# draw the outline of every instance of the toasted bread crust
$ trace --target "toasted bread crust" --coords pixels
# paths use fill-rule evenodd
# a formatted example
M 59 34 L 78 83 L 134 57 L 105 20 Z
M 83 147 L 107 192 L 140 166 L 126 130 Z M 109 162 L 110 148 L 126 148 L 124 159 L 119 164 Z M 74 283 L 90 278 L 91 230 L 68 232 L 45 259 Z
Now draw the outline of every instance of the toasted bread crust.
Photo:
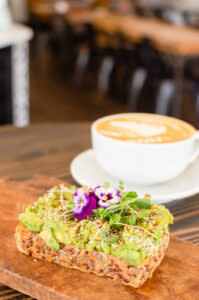
M 109 254 L 107 255 L 96 250 L 89 252 L 85 249 L 78 249 L 73 245 L 68 246 L 63 244 L 62 243 L 59 251 L 49 248 L 44 241 L 40 238 L 39 234 L 29 231 L 22 223 L 18 223 L 16 230 L 16 242 L 18 250 L 23 253 L 38 259 L 44 260 L 48 262 L 53 262 L 71 269 L 76 269 L 84 272 L 93 273 L 99 276 L 103 276 L 125 285 L 127 285 L 136 288 L 140 287 L 148 278 L 151 278 L 154 271 L 159 265 L 164 257 L 169 241 L 169 232 L 163 236 L 161 245 L 159 251 L 153 256 L 149 256 L 141 266 L 132 266 L 118 257 Z

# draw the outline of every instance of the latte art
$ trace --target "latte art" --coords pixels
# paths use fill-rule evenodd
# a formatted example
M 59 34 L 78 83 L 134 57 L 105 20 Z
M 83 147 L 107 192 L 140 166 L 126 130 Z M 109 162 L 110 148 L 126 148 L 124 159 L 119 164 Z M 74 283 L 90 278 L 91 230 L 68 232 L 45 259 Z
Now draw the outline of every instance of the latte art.
M 149 144 L 158 143 L 168 143 L 180 141 L 185 140 L 189 138 L 194 134 L 195 130 L 192 126 L 187 123 L 183 121 L 168 117 L 164 116 L 148 114 L 131 114 L 127 114 L 115 116 L 108 118 L 103 119 L 98 122 L 96 126 L 97 132 L 107 137 L 119 140 L 132 142 L 139 143 Z
M 158 125 L 160 126 L 156 125 L 157 126 L 150 124 L 139 124 L 134 121 L 120 122 L 122 121 L 111 121 L 110 124 L 112 127 L 123 128 L 132 131 L 132 136 L 141 136 L 139 135 L 146 136 L 152 136 L 164 133 L 166 132 L 166 128 L 164 126 Z

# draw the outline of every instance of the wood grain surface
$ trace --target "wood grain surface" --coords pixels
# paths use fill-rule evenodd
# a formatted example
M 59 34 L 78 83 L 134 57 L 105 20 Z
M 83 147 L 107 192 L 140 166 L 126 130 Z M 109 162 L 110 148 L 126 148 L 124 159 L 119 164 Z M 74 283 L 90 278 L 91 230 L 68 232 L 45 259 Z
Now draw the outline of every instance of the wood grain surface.
M 27 128 L 19 129 L 7 126 L 0 129 L 0 177 L 4 178 L 8 177 L 20 181 L 29 179 L 39 173 L 55 177 L 73 184 L 74 182 L 70 174 L 69 167 L 72 160 L 79 153 L 91 147 L 90 138 L 90 123 L 77 123 L 59 124 L 55 124 L 35 125 Z M 170 229 L 175 235 L 194 244 L 199 246 L 199 194 L 190 198 L 174 201 L 166 206 L 171 210 L 175 217 L 175 223 Z M 0 288 L 0 299 L 27 299 L 26 296 L 13 290 L 1 285 Z M 48 186 L 43 186 L 40 190 L 41 193 Z
M 126 299 L 142 300 L 147 299 L 159 300 L 164 299 L 191 299 L 196 300 L 199 296 L 199 247 L 194 246 L 184 241 L 172 237 L 170 243 L 168 250 L 162 264 L 156 270 L 152 278 L 145 283 L 140 289 L 134 289 L 120 285 L 104 278 L 100 278 L 91 274 L 87 274 L 74 270 L 68 270 L 52 263 L 48 263 L 31 258 L 19 253 L 16 248 L 14 236 L 18 214 L 24 211 L 27 205 L 41 195 L 54 184 L 62 183 L 63 181 L 50 177 L 38 176 L 30 180 L 22 182 L 16 182 L 8 180 L 2 180 L 0 183 L 0 255 L 1 259 L 0 264 L 0 281 L 5 284 L 24 293 L 39 299 L 72 299 L 92 300 L 94 295 L 95 300 L 103 299 L 108 300 L 114 298 L 115 300 Z
M 134 43 L 140 42 L 143 38 L 147 38 L 151 40 L 151 41 L 158 50 L 175 55 L 186 56 L 199 55 L 199 29 L 194 29 L 189 26 L 185 26 L 181 27 L 173 24 L 169 24 L 163 21 L 156 19 L 150 19 L 145 17 L 133 16 L 127 16 L 110 12 L 109 14 L 102 16 L 97 18 L 93 24 L 98 31 L 106 32 L 108 34 L 114 34 L 118 32 L 128 39 L 129 39 Z
M 133 16 L 127 16 L 117 13 L 117 14 L 107 10 L 84 9 L 86 8 L 79 9 L 71 8 L 66 14 L 66 19 L 70 24 L 75 25 L 93 24 L 95 28 L 108 34 L 120 33 L 125 37 L 129 39 L 134 43 L 139 42 L 144 38 L 150 39 L 156 48 L 161 51 L 175 55 L 187 56 L 198 55 L 199 53 L 199 30 L 191 27 L 192 26 L 177 26 L 154 18 L 150 19 L 145 17 Z M 46 4 L 37 4 L 37 3 L 32 6 L 31 10 L 33 14 L 43 21 L 47 21 L 51 22 L 54 12 L 52 5 Z
M 70 8 L 66 14 L 65 17 L 66 17 L 66 21 L 73 25 L 92 24 L 97 20 L 102 18 L 104 16 L 109 14 L 107 10 L 101 10 L 86 8 Z

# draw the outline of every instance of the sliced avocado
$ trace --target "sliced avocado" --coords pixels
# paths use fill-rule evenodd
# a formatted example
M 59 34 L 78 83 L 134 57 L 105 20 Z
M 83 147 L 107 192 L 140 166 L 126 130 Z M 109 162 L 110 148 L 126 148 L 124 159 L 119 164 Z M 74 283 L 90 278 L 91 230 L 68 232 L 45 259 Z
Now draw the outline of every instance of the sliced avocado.
M 104 241 L 108 244 L 110 244 L 110 245 L 114 243 L 118 242 L 119 238 L 118 236 L 114 235 L 113 235 L 109 237 L 106 237 Z
M 129 248 L 131 250 L 137 250 L 137 247 L 135 243 L 131 241 L 133 240 L 129 239 L 128 235 L 127 237 L 124 238 L 125 244 L 125 248 Z
M 148 217 L 151 211 L 150 209 L 145 209 L 139 212 L 140 219 L 141 218 L 143 218 Z
M 58 250 L 60 249 L 60 246 L 54 235 L 53 230 L 48 224 L 44 224 L 43 228 L 40 234 L 40 236 L 46 243 L 49 247 L 53 249 Z
M 26 208 L 26 213 L 33 212 L 34 212 L 34 210 L 31 205 L 27 205 L 29 206 Z
M 102 242 L 101 244 L 102 250 L 105 254 L 109 254 L 111 251 L 111 250 L 110 246 L 106 243 Z
M 49 205 L 54 208 L 59 206 L 59 201 L 55 199 L 50 199 L 49 201 Z
M 134 250 L 128 249 L 124 249 L 120 254 L 119 256 L 124 260 L 128 262 L 131 265 L 137 265 L 141 264 L 142 261 L 142 257 L 140 253 Z
M 19 217 L 20 221 L 30 230 L 36 232 L 40 232 L 42 228 L 43 223 L 42 221 L 35 213 L 31 212 L 25 212 L 27 213 L 20 214 Z
M 76 248 L 85 248 L 85 240 L 82 239 L 80 240 L 76 243 Z
M 66 229 L 67 229 L 65 225 L 63 223 L 63 225 L 58 223 L 54 225 L 53 226 L 53 231 L 56 239 L 61 243 L 67 244 L 67 238 Z
M 90 252 L 97 246 L 98 242 L 99 241 L 92 241 L 91 243 L 87 243 L 86 245 L 86 249 Z
M 64 191 L 63 194 L 64 199 L 69 200 L 73 200 L 73 193 L 72 193 L 69 191 Z

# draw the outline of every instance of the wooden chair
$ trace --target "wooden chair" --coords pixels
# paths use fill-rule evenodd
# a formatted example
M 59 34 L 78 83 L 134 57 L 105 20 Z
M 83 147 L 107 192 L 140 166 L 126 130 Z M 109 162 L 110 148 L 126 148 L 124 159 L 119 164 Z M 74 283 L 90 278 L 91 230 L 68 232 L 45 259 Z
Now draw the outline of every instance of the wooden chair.
M 120 31 L 127 37 L 133 41 L 137 43 L 146 37 L 150 39 L 152 45 L 172 63 L 174 71 L 174 77 L 172 81 L 173 87 L 168 85 L 165 88 L 165 83 L 163 80 L 160 86 L 160 91 L 163 89 L 167 89 L 169 98 L 175 89 L 175 99 L 172 104 L 173 108 L 173 115 L 177 116 L 181 116 L 182 99 L 184 76 L 184 69 L 186 61 L 191 57 L 195 56 L 196 58 L 199 54 L 199 31 L 188 27 L 179 27 L 156 20 L 142 18 L 140 17 L 123 17 L 123 22 L 120 22 Z M 160 97 L 157 100 L 157 108 L 165 107 L 164 113 L 169 110 L 165 105 L 161 105 L 161 102 L 165 101 L 170 102 L 164 99 L 163 99 L 161 95 L 166 93 L 160 92 Z
M 86 83 L 85 79 L 89 77 L 89 73 L 96 72 L 97 59 L 99 55 L 99 52 L 96 46 L 95 35 L 95 30 L 93 24 L 97 19 L 102 17 L 106 14 L 106 10 L 100 10 L 88 8 L 71 8 L 67 13 L 65 17 L 67 23 L 73 31 L 74 37 L 78 41 L 76 47 L 77 51 L 77 55 L 75 67 L 74 78 L 75 84 L 83 88 L 84 84 L 88 84 L 88 79 Z M 90 76 L 90 81 L 94 80 L 93 76 Z
M 107 91 L 112 82 L 114 82 L 114 77 L 117 77 L 117 73 L 119 73 L 118 77 L 122 77 L 119 83 L 116 79 L 113 85 L 112 89 L 115 93 L 115 97 L 119 95 L 121 99 L 128 98 L 128 103 L 129 109 L 135 111 L 137 107 L 138 99 L 140 98 L 140 94 L 145 83 L 147 76 L 146 66 L 148 63 L 141 58 L 140 52 L 143 52 L 143 48 L 145 48 L 146 43 L 141 43 L 141 49 L 139 45 L 142 40 L 142 37 L 138 42 L 134 39 L 130 38 L 121 30 L 123 25 L 121 24 L 128 18 L 120 14 L 116 14 L 110 13 L 110 14 L 99 19 L 95 22 L 95 26 L 99 33 L 109 35 L 109 43 L 112 39 L 110 38 L 114 36 L 119 36 L 120 40 L 117 44 L 115 55 L 112 54 L 106 57 L 103 61 L 102 68 L 100 74 L 101 81 L 102 83 L 101 88 L 103 92 Z M 148 51 L 152 48 L 147 46 L 145 50 Z
M 113 96 L 118 96 L 117 75 L 121 64 L 121 60 L 122 56 L 121 53 L 123 50 L 121 46 L 121 37 L 119 33 L 119 27 L 120 15 L 111 13 L 108 13 L 94 21 L 94 26 L 97 33 L 98 43 L 98 47 L 105 49 L 103 50 L 104 54 L 102 59 L 98 77 L 98 87 L 101 94 L 105 95 L 109 94 Z M 101 46 L 101 40 L 103 41 Z
M 51 33 L 51 25 L 53 14 L 53 8 L 52 3 L 51 1 L 39 0 L 28 0 L 28 4 L 30 16 L 30 24 L 33 28 L 35 32 L 34 43 L 33 51 L 36 57 L 40 52 L 41 52 L 49 41 Z

